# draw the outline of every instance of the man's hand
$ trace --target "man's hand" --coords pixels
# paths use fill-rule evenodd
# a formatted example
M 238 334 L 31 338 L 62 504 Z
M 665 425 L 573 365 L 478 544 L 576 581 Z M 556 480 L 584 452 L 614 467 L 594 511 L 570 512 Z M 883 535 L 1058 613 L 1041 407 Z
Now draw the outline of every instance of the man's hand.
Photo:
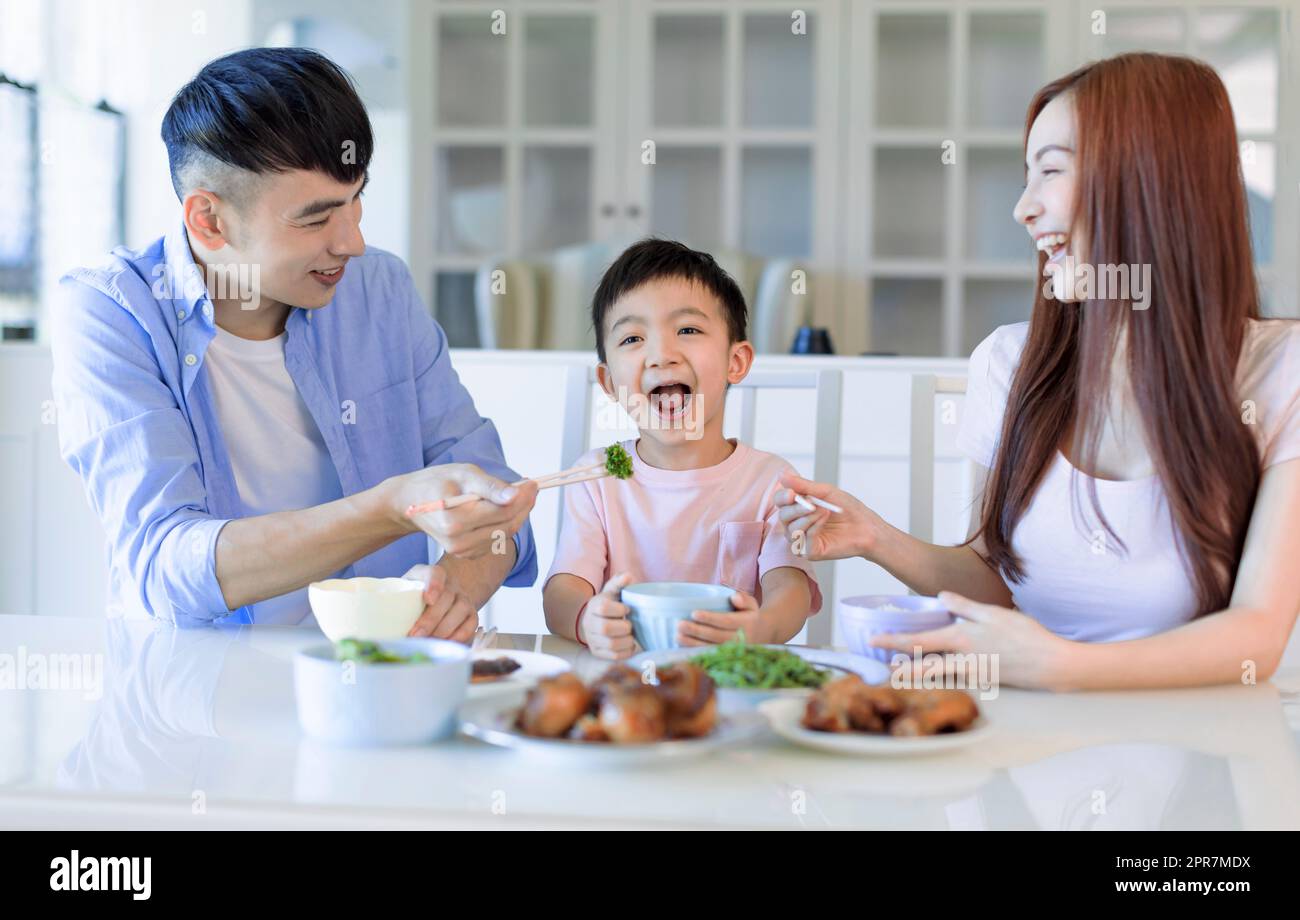
M 477 559 L 492 551 L 497 542 L 512 538 L 524 525 L 537 497 L 537 484 L 531 481 L 513 487 L 471 464 L 445 464 L 390 478 L 383 484 L 390 515 L 411 532 L 423 531 L 435 540 L 449 555 L 467 559 Z M 483 495 L 483 500 L 444 510 L 406 517 L 406 509 L 412 505 L 453 497 L 465 493 Z
M 590 598 L 580 615 L 579 637 L 595 657 L 609 659 L 623 659 L 631 656 L 635 649 L 632 627 L 628 617 L 631 609 L 620 601 L 621 591 L 632 579 L 628 573 L 619 573 L 609 580 L 598 594 Z
M 453 575 L 443 566 L 420 564 L 412 567 L 403 577 L 425 582 L 424 598 L 425 606 L 419 618 L 407 634 L 412 637 L 427 637 L 447 639 L 467 644 L 471 641 L 478 626 L 478 614 L 472 602 L 459 588 Z

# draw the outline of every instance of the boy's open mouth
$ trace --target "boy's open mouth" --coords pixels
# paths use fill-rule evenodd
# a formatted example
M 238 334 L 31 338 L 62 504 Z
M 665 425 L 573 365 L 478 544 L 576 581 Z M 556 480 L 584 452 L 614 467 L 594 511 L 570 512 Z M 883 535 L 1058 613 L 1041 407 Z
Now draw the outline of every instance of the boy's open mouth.
M 677 419 L 683 415 L 692 397 L 692 391 L 689 385 L 678 383 L 672 383 L 659 386 L 652 389 L 648 394 L 650 406 L 654 412 L 662 418 L 669 419 Z

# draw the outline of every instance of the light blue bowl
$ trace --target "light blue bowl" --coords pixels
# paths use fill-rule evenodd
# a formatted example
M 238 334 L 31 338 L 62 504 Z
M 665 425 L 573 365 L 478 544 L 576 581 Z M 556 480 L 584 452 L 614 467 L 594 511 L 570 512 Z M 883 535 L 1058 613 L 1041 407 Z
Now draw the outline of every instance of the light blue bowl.
M 630 585 L 621 590 L 621 601 L 632 609 L 629 617 L 635 637 L 643 650 L 650 651 L 678 648 L 677 624 L 680 620 L 689 619 L 694 610 L 732 612 L 730 598 L 735 590 L 723 585 L 683 582 L 652 582 Z
M 377 643 L 386 651 L 403 655 L 419 652 L 432 660 L 428 662 L 372 664 L 336 661 L 332 645 L 322 645 L 301 650 L 294 656 L 294 683 L 299 724 L 306 734 L 325 743 L 351 747 L 402 746 L 424 744 L 450 736 L 457 727 L 457 711 L 465 697 L 470 676 L 471 660 L 469 648 L 456 642 L 426 638 L 408 638 Z

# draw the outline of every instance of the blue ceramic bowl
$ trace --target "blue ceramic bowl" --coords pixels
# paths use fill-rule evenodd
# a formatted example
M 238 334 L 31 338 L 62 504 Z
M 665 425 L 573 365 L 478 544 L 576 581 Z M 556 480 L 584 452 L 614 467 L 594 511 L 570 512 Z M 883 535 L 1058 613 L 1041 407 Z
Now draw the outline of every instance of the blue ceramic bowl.
M 677 637 L 677 622 L 689 618 L 694 610 L 732 612 L 730 597 L 735 593 L 733 589 L 723 585 L 683 582 L 650 582 L 630 585 L 621 590 L 621 601 L 631 609 L 630 620 L 636 640 L 646 652 L 680 647 Z
M 352 747 L 374 747 L 425 744 L 451 735 L 457 727 L 457 712 L 466 695 L 471 669 L 471 651 L 463 644 L 438 639 L 411 638 L 377 643 L 386 651 L 402 655 L 418 652 L 432 660 L 426 662 L 373 664 L 338 661 L 330 644 L 300 650 L 294 657 L 294 679 L 297 714 L 304 733 L 326 743 Z

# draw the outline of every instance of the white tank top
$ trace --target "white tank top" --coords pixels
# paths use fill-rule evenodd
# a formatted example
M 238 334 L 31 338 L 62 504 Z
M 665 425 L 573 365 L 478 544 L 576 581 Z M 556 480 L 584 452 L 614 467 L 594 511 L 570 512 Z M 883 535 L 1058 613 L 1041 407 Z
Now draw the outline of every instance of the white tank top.
M 1022 584 L 1009 584 L 1016 607 L 1061 636 L 1080 641 L 1117 641 L 1148 636 L 1180 625 L 1194 616 L 1198 607 L 1194 587 L 1180 555 L 1163 487 L 1157 476 L 1121 481 L 1094 479 L 1101 509 L 1126 550 L 1100 528 L 1087 489 L 1089 478 L 1058 451 L 1012 537 L 1012 546 L 1023 562 L 1026 578 Z M 1262 469 L 1300 456 L 1300 321 L 1250 321 L 1237 374 L 1237 388 L 1243 404 L 1243 423 L 1250 424 L 1260 447 Z M 970 358 L 968 387 L 957 444 L 962 453 L 989 469 L 993 464 L 1009 390 L 1028 332 L 1028 322 L 999 327 L 975 349 Z

